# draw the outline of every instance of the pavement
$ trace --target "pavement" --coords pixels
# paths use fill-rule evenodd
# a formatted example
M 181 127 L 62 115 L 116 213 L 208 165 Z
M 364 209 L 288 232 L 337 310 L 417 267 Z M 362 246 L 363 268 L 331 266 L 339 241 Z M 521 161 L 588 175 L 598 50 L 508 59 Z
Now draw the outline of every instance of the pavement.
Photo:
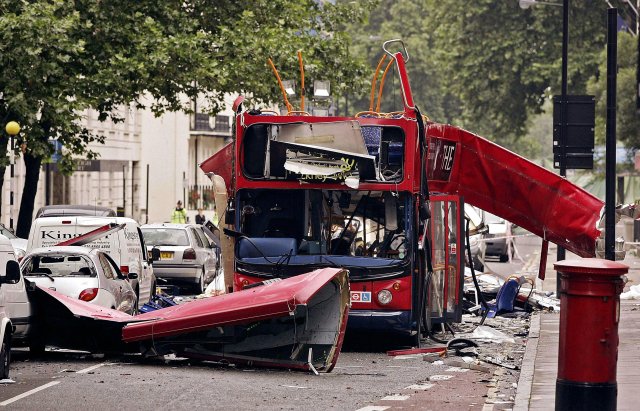
M 557 375 L 560 314 L 551 312 L 537 312 L 532 316 L 529 335 L 523 360 L 513 410 L 553 410 L 555 406 L 555 389 Z M 617 382 L 618 388 L 617 409 L 621 411 L 626 410 L 638 410 L 640 402 L 640 359 L 637 348 L 640 344 L 640 300 L 622 300 L 620 310 L 618 359 L 617 366 Z M 640 259 L 635 252 L 630 252 L 623 262 L 629 266 L 625 291 L 632 285 L 640 284 Z M 556 259 L 556 247 L 550 247 L 545 281 L 537 285 L 545 291 L 555 291 L 556 283 L 556 273 L 552 266 Z M 573 255 L 567 255 L 567 259 L 580 258 Z M 584 362 L 588 365 L 588 357 Z

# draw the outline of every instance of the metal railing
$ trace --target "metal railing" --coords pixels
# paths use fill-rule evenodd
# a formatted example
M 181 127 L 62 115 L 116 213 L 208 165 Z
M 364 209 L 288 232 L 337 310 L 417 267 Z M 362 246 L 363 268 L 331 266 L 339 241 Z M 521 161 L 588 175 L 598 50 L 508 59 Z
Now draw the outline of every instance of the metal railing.
M 187 192 L 186 205 L 188 209 L 195 209 L 202 208 L 205 210 L 214 210 L 214 190 L 212 185 L 189 185 Z
M 215 133 L 220 133 L 227 134 L 231 133 L 230 116 L 226 115 L 217 115 L 213 117 L 205 113 L 195 113 L 194 121 L 192 123 L 191 127 L 191 131 L 201 131 Z

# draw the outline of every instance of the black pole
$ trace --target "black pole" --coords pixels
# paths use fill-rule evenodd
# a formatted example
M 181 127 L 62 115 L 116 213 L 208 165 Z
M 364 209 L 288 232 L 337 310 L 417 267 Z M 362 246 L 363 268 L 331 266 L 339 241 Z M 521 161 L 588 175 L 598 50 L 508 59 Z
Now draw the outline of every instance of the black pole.
M 149 164 L 147 164 L 146 167 L 146 200 L 145 208 L 146 212 L 145 223 L 148 224 L 149 222 Z
M 135 167 L 134 169 L 134 164 L 132 161 L 131 166 L 132 171 L 131 180 L 131 194 L 132 198 L 131 205 L 131 215 L 133 219 L 134 213 L 134 202 L 135 204 L 134 197 L 135 199 L 134 190 L 134 186 L 135 188 L 134 181 L 135 183 L 134 176 Z
M 9 226 L 11 231 L 15 234 L 14 219 L 14 205 L 15 175 L 15 163 L 14 140 L 14 136 L 15 135 L 11 134 L 10 139 L 10 148 L 11 152 L 10 163 L 10 200 L 9 207 L 10 217 Z
M 616 169 L 616 91 L 617 69 L 617 8 L 608 8 L 607 60 L 607 98 L 606 147 L 606 176 L 605 211 L 605 258 L 608 260 L 615 260 L 615 199 L 616 189 L 615 185 Z
M 45 166 L 45 205 L 50 205 L 51 191 L 51 187 L 50 164 L 48 161 Z
M 562 26 L 563 34 L 562 41 L 561 96 L 561 112 L 560 141 L 563 146 L 560 161 L 560 176 L 566 177 L 566 154 L 563 149 L 566 143 L 567 98 L 568 88 L 568 59 L 569 17 L 569 0 L 563 0 L 563 19 Z M 561 261 L 565 259 L 566 255 L 564 248 L 558 245 L 557 252 L 557 261 Z M 556 274 L 556 295 L 559 295 L 560 289 L 560 276 Z
M 123 180 L 122 178 L 123 184 L 123 197 L 122 214 L 123 218 L 125 216 L 126 208 L 126 166 L 124 165 L 122 166 L 123 176 Z

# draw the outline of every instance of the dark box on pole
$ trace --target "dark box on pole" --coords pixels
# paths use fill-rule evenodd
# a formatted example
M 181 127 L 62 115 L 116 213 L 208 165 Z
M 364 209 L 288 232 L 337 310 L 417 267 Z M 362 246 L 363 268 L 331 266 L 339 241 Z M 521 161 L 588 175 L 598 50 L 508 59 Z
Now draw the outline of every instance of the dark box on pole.
M 553 138 L 554 168 L 560 168 L 563 161 L 565 169 L 593 169 L 593 160 L 595 128 L 595 97 L 586 95 L 567 95 L 566 102 L 562 101 L 561 96 L 554 96 L 553 127 Z M 566 104 L 566 118 L 562 122 L 562 104 Z M 564 127 L 565 132 L 561 133 Z

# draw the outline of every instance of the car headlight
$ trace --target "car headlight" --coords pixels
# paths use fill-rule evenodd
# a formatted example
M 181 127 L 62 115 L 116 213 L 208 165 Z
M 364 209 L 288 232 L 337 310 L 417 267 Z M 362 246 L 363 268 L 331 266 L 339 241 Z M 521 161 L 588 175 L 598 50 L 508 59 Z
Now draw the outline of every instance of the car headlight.
M 386 290 L 382 290 L 377 294 L 377 298 L 380 304 L 385 305 L 389 304 L 392 300 L 392 293 L 388 290 L 384 289 Z

